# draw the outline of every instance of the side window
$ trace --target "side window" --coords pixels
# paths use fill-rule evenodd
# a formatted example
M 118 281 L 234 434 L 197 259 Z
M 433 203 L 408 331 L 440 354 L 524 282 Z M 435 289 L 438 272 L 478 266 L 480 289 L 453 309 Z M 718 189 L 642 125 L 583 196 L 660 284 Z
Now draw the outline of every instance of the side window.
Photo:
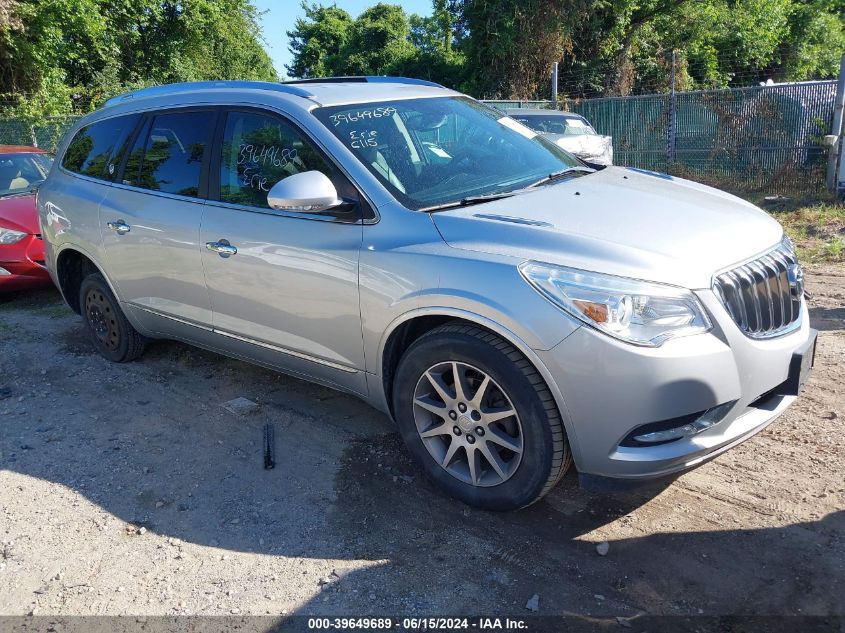
M 100 179 L 111 180 L 120 161 L 121 153 L 128 138 L 141 115 L 129 115 L 99 121 L 80 130 L 69 144 L 62 161 L 63 167 L 76 173 Z
M 315 148 L 294 129 L 279 118 L 258 113 L 230 112 L 227 117 L 222 146 L 220 169 L 220 201 L 267 208 L 267 194 L 274 184 L 288 176 L 310 170 L 317 170 L 332 178 L 332 170 Z
M 204 158 L 207 151 L 210 132 L 214 125 L 216 114 L 210 111 L 157 114 L 146 124 L 137 138 L 130 153 L 124 173 L 124 183 L 152 190 L 194 197 L 198 196 L 201 171 Z

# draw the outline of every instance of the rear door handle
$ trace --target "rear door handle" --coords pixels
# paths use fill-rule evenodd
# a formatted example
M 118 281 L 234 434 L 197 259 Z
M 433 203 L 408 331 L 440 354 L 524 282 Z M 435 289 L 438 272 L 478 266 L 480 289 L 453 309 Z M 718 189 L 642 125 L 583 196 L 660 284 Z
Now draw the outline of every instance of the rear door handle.
M 222 257 L 227 258 L 238 253 L 238 248 L 232 245 L 227 240 L 223 239 L 218 241 L 206 243 L 206 248 L 211 251 L 216 252 Z
M 115 221 L 111 221 L 107 223 L 108 228 L 113 230 L 120 235 L 123 235 L 127 233 L 131 230 L 131 227 L 127 224 L 122 219 Z

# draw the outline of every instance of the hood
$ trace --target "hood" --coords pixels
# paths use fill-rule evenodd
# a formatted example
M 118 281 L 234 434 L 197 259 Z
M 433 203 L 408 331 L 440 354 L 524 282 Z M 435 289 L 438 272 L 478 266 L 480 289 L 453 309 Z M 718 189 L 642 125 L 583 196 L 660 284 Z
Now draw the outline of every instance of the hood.
M 36 234 L 40 233 L 40 229 L 35 204 L 35 194 L 31 193 L 14 195 L 6 197 L 0 197 L 0 225 L 16 230 L 26 232 L 30 234 Z
M 782 238 L 782 227 L 766 213 L 746 201 L 716 189 L 667 175 L 628 168 L 609 167 L 592 174 L 541 187 L 534 191 L 487 203 L 433 213 L 432 217 L 444 240 L 452 247 L 551 263 L 587 270 L 672 284 L 694 289 L 710 287 L 713 272 L 756 255 L 777 244 Z
M 613 156 L 612 137 L 608 136 L 587 134 L 581 135 L 544 134 L 547 138 L 563 149 L 589 162 L 605 165 L 611 165 Z

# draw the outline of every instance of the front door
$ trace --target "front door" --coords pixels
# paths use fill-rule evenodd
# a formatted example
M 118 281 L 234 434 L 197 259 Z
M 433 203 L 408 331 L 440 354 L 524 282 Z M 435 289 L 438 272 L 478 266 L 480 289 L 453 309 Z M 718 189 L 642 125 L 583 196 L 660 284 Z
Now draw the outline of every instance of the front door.
M 204 202 L 202 190 L 205 186 L 204 174 L 210 155 L 210 143 L 217 116 L 214 109 L 194 110 L 158 112 L 147 116 L 126 159 L 121 180 L 113 184 L 101 205 L 99 214 L 108 269 L 122 299 L 143 323 L 156 331 L 169 333 L 168 324 L 184 323 L 206 327 L 211 326 L 211 308 L 202 268 L 199 232 Z
M 228 111 L 217 132 L 221 136 L 212 169 L 210 198 L 204 211 L 199 241 L 219 250 L 203 248 L 202 259 L 212 307 L 214 331 L 238 342 L 238 353 L 247 354 L 252 346 L 256 357 L 266 362 L 268 351 L 273 355 L 273 363 L 285 369 L 361 393 L 366 391 L 358 287 L 358 264 L 364 226 L 359 216 L 341 220 L 328 216 L 276 211 L 267 206 L 267 192 L 279 180 L 302 171 L 318 170 L 330 177 L 344 194 L 350 185 L 297 129 L 277 115 L 255 110 Z

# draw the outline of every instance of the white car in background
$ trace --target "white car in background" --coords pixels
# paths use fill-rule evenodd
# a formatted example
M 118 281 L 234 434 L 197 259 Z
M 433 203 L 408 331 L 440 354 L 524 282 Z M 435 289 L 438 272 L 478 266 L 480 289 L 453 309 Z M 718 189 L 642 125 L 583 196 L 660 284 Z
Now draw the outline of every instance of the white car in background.
M 613 164 L 613 156 L 612 137 L 598 134 L 588 121 L 580 115 L 567 112 L 543 109 L 530 109 L 520 108 L 505 110 L 507 115 L 546 137 L 562 148 L 588 163 L 607 166 Z

